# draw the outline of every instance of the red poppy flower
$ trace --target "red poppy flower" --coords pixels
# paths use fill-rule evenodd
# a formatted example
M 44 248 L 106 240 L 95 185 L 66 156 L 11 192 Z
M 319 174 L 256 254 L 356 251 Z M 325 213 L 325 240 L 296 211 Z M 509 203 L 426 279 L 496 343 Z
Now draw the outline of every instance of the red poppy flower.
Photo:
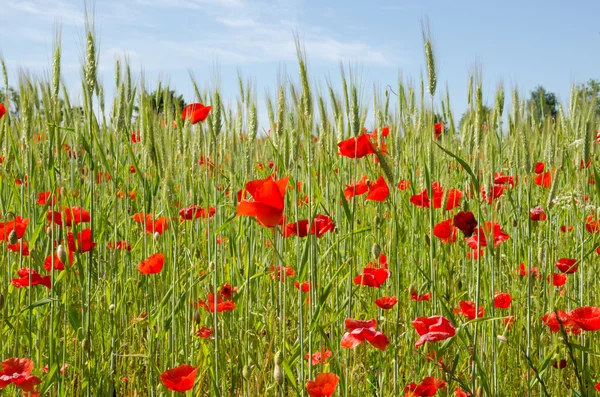
M 383 267 L 378 268 L 368 267 L 363 268 L 363 274 L 357 276 L 353 279 L 354 284 L 372 287 L 380 288 L 383 284 L 390 276 L 390 272 L 387 268 Z
M 573 310 L 568 313 L 568 318 L 580 328 L 586 331 L 596 331 L 600 330 L 600 308 L 596 307 L 588 306 L 583 306 Z
M 338 382 L 340 378 L 333 373 L 323 373 L 318 375 L 314 380 L 309 380 L 306 385 L 306 388 L 310 397 L 328 397 L 333 395 L 337 386 Z
M 191 220 L 199 218 L 209 218 L 213 216 L 216 212 L 216 208 L 212 206 L 207 209 L 201 207 L 197 205 L 192 205 L 188 207 L 181 209 L 179 212 L 180 217 L 185 220 Z
M 59 258 L 57 253 L 54 253 L 54 255 L 48 255 L 45 259 L 43 265 L 43 266 L 47 271 L 51 271 L 52 269 L 52 257 L 54 257 L 54 270 L 58 270 L 59 271 L 64 270 L 65 266 L 65 263 L 61 262 Z M 68 260 L 71 265 L 73 264 L 74 260 L 73 256 L 73 252 L 69 250 L 68 253 Z
M 309 281 L 307 281 L 300 283 L 296 281 L 294 284 L 295 288 L 302 291 L 304 293 L 306 293 L 310 291 L 311 287 L 311 285 Z
M 507 293 L 500 293 L 495 296 L 494 301 L 494 307 L 500 309 L 506 309 L 510 307 L 512 299 L 511 295 Z
M 309 233 L 309 220 L 301 220 L 294 223 L 289 223 L 284 227 L 283 234 L 285 238 L 292 236 L 296 236 L 301 238 L 306 237 Z
M 454 336 L 456 333 L 456 329 L 448 319 L 442 316 L 434 316 L 430 317 L 417 317 L 412 323 L 413 326 L 420 336 L 420 337 L 415 346 L 417 348 L 428 342 L 432 342 L 444 340 Z
M 538 206 L 530 210 L 530 219 L 533 221 L 544 221 L 548 218 L 544 210 L 541 206 Z
M 198 300 L 197 307 L 204 307 L 206 311 L 214 313 L 215 312 L 232 311 L 236 307 L 234 302 L 230 300 L 225 300 L 219 295 L 216 296 L 216 306 L 215 303 L 215 294 L 209 293 L 206 301 L 202 300 Z
M 429 301 L 431 298 L 432 297 L 432 293 L 430 292 L 424 293 L 426 294 L 419 295 L 416 289 L 412 289 L 410 295 L 411 293 L 411 297 L 410 300 L 419 302 L 422 301 Z
M 164 255 L 161 253 L 157 253 L 152 255 L 143 261 L 139 264 L 138 269 L 141 274 L 155 274 L 159 273 L 162 269 L 164 265 Z
M 4 105 L 0 103 L 0 120 L 6 113 L 6 109 Z
M 359 196 L 365 193 L 369 190 L 367 176 L 363 176 L 358 182 L 349 185 L 345 185 L 346 187 L 344 190 L 344 195 L 347 201 L 348 201 L 355 196 Z
M 162 373 L 160 377 L 164 386 L 169 390 L 180 392 L 184 392 L 192 389 L 196 378 L 197 368 L 189 365 L 184 364 L 172 369 L 170 369 Z
M 30 253 L 27 242 L 18 241 L 17 243 L 13 244 L 7 244 L 7 249 L 11 251 L 19 253 L 23 256 L 28 256 L 31 254 Z
M 278 266 L 277 268 L 277 272 L 275 272 L 276 268 L 273 264 L 270 268 L 271 273 L 269 277 L 273 280 L 277 279 L 278 280 L 282 278 L 284 282 L 287 277 L 291 277 L 295 275 L 295 272 L 291 266 Z
M 160 235 L 164 233 L 168 228 L 168 220 L 167 218 L 163 216 L 153 220 L 151 219 L 147 219 L 146 222 L 145 227 L 145 231 L 148 233 L 153 233 L 151 234 L 157 233 Z
M 565 258 L 560 258 L 555 264 L 558 269 L 563 273 L 572 274 L 576 272 L 578 270 L 577 259 Z
M 471 211 L 467 212 L 460 211 L 454 216 L 453 221 L 454 226 L 458 228 L 463 233 L 465 237 L 471 237 L 475 230 L 478 224 L 476 219 Z
M 535 168 L 534 170 L 536 174 L 540 174 L 544 172 L 545 166 L 546 165 L 542 162 L 538 162 L 535 164 Z
M 598 233 L 600 230 L 600 220 L 594 220 L 594 216 L 595 215 L 591 214 L 586 217 L 586 222 L 585 226 L 587 231 L 590 233 Z
M 112 241 L 107 244 L 107 249 L 110 250 L 124 250 L 131 251 L 131 246 L 124 240 L 119 240 L 121 241 L 112 242 Z
M 242 216 L 253 216 L 257 217 L 260 223 L 267 227 L 273 227 L 280 223 L 283 214 L 285 199 L 286 187 L 289 179 L 285 177 L 277 181 L 272 180 L 272 176 L 262 180 L 256 180 L 248 182 L 244 189 L 253 197 L 254 201 L 242 200 L 237 207 L 237 215 Z
M 539 186 L 541 186 L 547 188 L 551 186 L 552 184 L 552 175 L 550 171 L 537 175 L 534 179 L 534 183 Z
M 234 293 L 237 293 L 237 287 L 233 286 L 228 283 L 224 283 L 219 291 L 219 295 L 228 300 L 231 300 Z
M 567 277 L 567 275 L 563 273 L 553 273 L 552 276 L 552 280 L 553 286 L 558 287 L 562 286 L 566 283 Z
M 377 323 L 375 319 L 364 321 L 347 318 L 345 322 L 346 327 L 349 331 L 344 334 L 340 343 L 341 347 L 349 349 L 352 349 L 359 345 L 365 340 L 378 349 L 384 351 L 389 343 L 388 338 L 381 332 L 376 330 Z
M 456 242 L 457 228 L 453 226 L 453 222 L 452 217 L 435 225 L 433 231 L 434 236 L 438 237 L 443 243 L 451 243 Z
M 599 382 L 594 386 L 597 391 L 600 391 L 600 382 Z M 598 135 L 596 139 L 598 142 Z
M 20 216 L 16 216 L 13 220 L 6 222 L 0 222 L 0 240 L 7 241 L 11 231 L 15 230 L 18 239 L 24 238 L 23 237 L 29 222 L 29 218 L 23 218 Z
M 413 382 L 406 386 L 404 390 L 405 397 L 413 397 L 417 396 L 428 397 L 434 396 L 437 392 L 437 390 L 446 386 L 446 382 L 441 379 L 433 377 L 425 377 L 419 385 Z
M 440 135 L 444 132 L 444 124 L 440 122 L 434 124 L 434 130 L 435 138 L 438 139 Z
M 471 249 L 476 250 L 478 247 L 478 238 L 479 240 L 479 247 L 486 247 L 487 245 L 486 235 L 493 238 L 494 246 L 495 248 L 501 243 L 508 240 L 511 237 L 503 231 L 499 223 L 495 222 L 485 222 L 483 227 L 476 228 L 474 233 L 467 241 L 467 243 Z
M 132 132 L 130 139 L 131 142 L 134 143 L 141 142 L 141 137 L 139 133 L 140 132 Z
M 541 318 L 545 325 L 549 328 L 550 332 L 555 333 L 560 331 L 561 325 L 565 328 L 566 332 L 575 334 L 579 334 L 581 331 L 580 327 L 572 320 L 566 312 L 559 310 L 558 309 L 557 313 L 553 312 L 548 313 L 541 317 Z
M 29 286 L 42 285 L 49 289 L 51 288 L 51 276 L 42 276 L 34 270 L 27 267 L 17 270 L 17 275 L 21 278 L 12 279 L 11 282 L 16 288 L 20 288 Z
M 311 359 L 312 365 L 315 365 L 320 363 L 324 363 L 327 359 L 331 357 L 332 353 L 331 351 L 327 350 L 324 348 L 322 348 L 321 351 L 313 353 L 312 355 L 306 354 L 305 355 L 305 359 Z
M 539 274 L 539 270 L 538 267 L 532 267 L 529 272 L 529 275 L 534 277 L 536 278 L 540 278 L 543 276 Z M 526 277 L 527 275 L 527 271 L 524 263 L 521 263 L 518 270 L 521 277 Z
M 28 395 L 37 395 L 34 387 L 42 383 L 40 379 L 31 375 L 33 368 L 33 363 L 31 360 L 23 358 L 10 358 L 2 361 L 2 371 L 0 371 L 0 389 L 12 383 L 21 389 Z
M 208 338 L 212 335 L 213 331 L 212 329 L 208 328 L 207 328 L 203 326 L 196 332 L 196 335 L 202 338 Z
M 93 249 L 96 245 L 96 243 L 92 241 L 92 234 L 90 228 L 86 228 L 80 232 L 77 236 L 77 246 L 75 243 L 74 236 L 72 232 L 68 232 L 67 237 L 69 250 L 82 253 L 87 252 Z
M 52 192 L 41 192 L 43 193 L 38 193 L 38 199 L 37 197 L 36 203 L 40 205 L 47 205 L 45 204 L 54 205 L 56 204 L 56 197 L 52 195 Z
M 183 120 L 189 119 L 192 125 L 197 123 L 205 121 L 209 114 L 211 110 L 211 106 L 205 106 L 200 103 L 194 103 L 186 106 L 182 111 L 181 116 Z
M 492 204 L 494 200 L 499 198 L 503 195 L 504 191 L 505 190 L 504 185 L 494 185 L 489 187 L 487 193 L 481 186 L 481 193 L 482 199 L 488 203 L 488 204 Z
M 369 191 L 367 195 L 366 200 L 381 202 L 385 201 L 389 194 L 389 188 L 383 176 L 380 176 L 375 183 L 368 183 L 368 189 Z
M 515 177 L 507 175 L 503 175 L 502 172 L 496 172 L 494 175 L 494 184 L 497 185 L 509 185 L 510 187 L 514 187 L 515 183 Z
M 573 226 L 571 226 L 561 225 L 559 229 L 560 232 L 563 233 L 569 233 L 573 231 Z
M 460 307 L 453 310 L 457 314 L 463 314 L 468 320 L 472 320 L 478 317 L 484 317 L 484 308 L 480 305 L 477 310 L 477 316 L 476 313 L 475 304 L 473 301 L 469 301 L 461 300 L 459 303 Z
M 403 191 L 408 189 L 410 185 L 410 181 L 408 180 L 403 179 L 399 181 L 398 186 L 397 185 L 398 190 Z
M 567 365 L 567 361 L 564 359 L 559 360 L 561 361 L 554 360 L 553 365 L 554 368 L 559 369 L 564 369 Z
M 382 309 L 387 310 L 391 309 L 398 302 L 396 297 L 394 296 L 384 296 L 375 300 L 375 304 Z
M 326 232 L 335 230 L 335 225 L 330 217 L 326 216 L 328 215 L 317 214 L 313 220 L 310 229 L 310 235 L 314 235 L 318 238 L 322 237 Z
M 339 155 L 351 158 L 361 158 L 369 154 L 375 154 L 375 150 L 371 141 L 371 134 L 364 133 L 357 137 L 353 137 L 338 143 Z

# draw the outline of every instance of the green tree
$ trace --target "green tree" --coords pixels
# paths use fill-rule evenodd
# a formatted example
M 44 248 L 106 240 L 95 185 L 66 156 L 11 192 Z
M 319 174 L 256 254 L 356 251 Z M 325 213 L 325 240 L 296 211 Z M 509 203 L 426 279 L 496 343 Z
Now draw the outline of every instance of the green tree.
M 578 87 L 578 91 L 582 94 L 582 98 L 584 102 L 591 103 L 595 100 L 595 111 L 596 115 L 600 116 L 600 80 L 593 79 L 589 79 L 587 83 L 583 84 Z
M 531 109 L 536 120 L 542 120 L 548 117 L 555 118 L 558 112 L 558 101 L 555 94 L 551 92 L 547 92 L 544 86 L 538 85 L 531 93 L 527 108 Z
M 166 89 L 162 90 L 159 88 L 150 94 L 150 103 L 152 107 L 156 113 L 164 113 L 166 109 L 175 112 L 177 108 L 180 112 L 186 105 L 183 95 L 178 95 L 174 90 Z

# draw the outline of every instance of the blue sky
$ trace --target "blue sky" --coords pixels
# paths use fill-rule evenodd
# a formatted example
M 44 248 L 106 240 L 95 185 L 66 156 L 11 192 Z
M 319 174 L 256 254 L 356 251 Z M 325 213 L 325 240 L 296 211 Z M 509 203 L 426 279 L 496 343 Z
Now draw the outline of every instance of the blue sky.
M 106 92 L 111 95 L 114 84 L 113 72 L 116 57 L 127 55 L 138 79 L 142 68 L 148 88 L 154 88 L 159 78 L 168 81 L 190 102 L 194 99 L 188 73 L 192 70 L 199 84 L 214 84 L 219 81 L 225 100 L 234 101 L 237 94 L 237 70 L 246 78 L 252 78 L 261 100 L 265 92 L 274 93 L 280 72 L 294 80 L 298 78 L 293 32 L 298 32 L 307 54 L 310 76 L 316 87 L 325 90 L 327 76 L 335 84 L 339 84 L 339 62 L 351 63 L 359 71 L 364 88 L 363 99 L 370 105 L 374 82 L 383 89 L 388 83 L 396 87 L 399 72 L 416 83 L 424 69 L 421 29 L 421 21 L 427 16 L 433 34 L 438 66 L 439 88 L 449 85 L 453 110 L 459 116 L 466 107 L 466 92 L 469 73 L 478 65 L 483 77 L 484 100 L 493 104 L 495 86 L 502 80 L 509 91 L 516 85 L 524 96 L 539 84 L 556 93 L 562 101 L 568 100 L 570 84 L 584 82 L 591 78 L 600 78 L 600 0 L 583 0 L 572 2 L 553 0 L 459 1 L 385 0 L 354 2 L 350 1 L 256 0 L 96 0 L 93 4 L 96 26 L 100 41 L 100 73 Z M 82 0 L 0 0 L 0 51 L 8 66 L 12 83 L 16 83 L 17 70 L 24 68 L 39 76 L 48 75 L 51 68 L 52 47 L 57 21 L 62 25 L 63 64 L 62 75 L 72 93 L 78 95 L 83 44 L 84 22 Z M 263 110 L 261 124 L 267 124 Z

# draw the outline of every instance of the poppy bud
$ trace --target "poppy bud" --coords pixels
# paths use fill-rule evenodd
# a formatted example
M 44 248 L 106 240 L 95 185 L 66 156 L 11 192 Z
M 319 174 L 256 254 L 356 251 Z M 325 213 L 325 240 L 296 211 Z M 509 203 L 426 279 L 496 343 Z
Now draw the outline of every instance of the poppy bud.
M 497 339 L 502 342 L 504 343 L 508 343 L 508 339 L 503 335 L 497 335 Z
M 242 372 L 243 377 L 246 379 L 248 378 L 250 370 L 249 366 L 247 365 L 248 364 L 244 365 Z
M 2 293 L 0 293 L 0 310 L 2 310 L 4 306 L 4 297 Z
M 213 272 L 215 270 L 215 266 L 214 262 L 210 262 L 208 266 L 208 272 Z
M 381 253 L 381 249 L 379 245 L 376 243 L 375 242 L 372 246 L 371 253 L 374 259 L 377 260 L 379 259 Z
M 116 305 L 112 304 L 110 305 L 109 306 L 109 311 L 114 311 L 115 307 L 115 306 Z
M 8 240 L 9 244 L 11 244 L 12 245 L 17 243 L 18 239 L 18 237 L 15 230 L 11 230 L 10 234 L 9 232 Z
M 157 232 L 155 232 L 154 235 L 154 241 L 158 241 L 158 240 L 160 236 L 161 235 Z
M 65 249 L 63 245 L 59 245 L 57 248 L 57 256 L 60 262 L 64 263 L 62 264 L 66 263 L 67 259 L 67 254 Z
M 199 324 L 201 319 L 200 318 L 200 313 L 197 311 L 196 311 L 193 316 L 194 322 L 197 324 Z
M 283 383 L 283 373 L 280 366 L 276 364 L 274 368 L 274 370 L 273 374 L 275 382 L 280 385 Z
M 281 352 L 279 351 L 277 351 L 274 356 L 274 361 L 276 365 L 280 365 L 282 361 L 281 356 Z
M 381 221 L 381 218 L 379 216 L 375 216 L 374 220 L 375 224 L 375 225 L 379 225 Z
M 428 234 L 425 234 L 425 242 L 427 246 L 430 246 L 430 238 Z
M 47 235 L 51 236 L 52 232 L 52 226 L 47 226 L 49 227 L 46 227 L 45 231 Z

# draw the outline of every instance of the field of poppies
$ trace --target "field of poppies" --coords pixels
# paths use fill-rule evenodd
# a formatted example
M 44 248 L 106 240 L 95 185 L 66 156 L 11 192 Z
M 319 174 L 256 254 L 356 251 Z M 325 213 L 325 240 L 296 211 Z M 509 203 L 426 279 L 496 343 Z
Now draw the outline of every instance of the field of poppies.
M 0 92 L 0 259 L 1 394 L 8 396 L 153 396 L 182 394 L 199 396 L 594 396 L 600 388 L 599 331 L 600 180 L 597 168 L 598 121 L 595 104 L 573 87 L 571 96 L 554 117 L 535 114 L 516 88 L 483 94 L 481 80 L 475 74 L 468 83 L 468 110 L 459 123 L 452 111 L 449 93 L 438 88 L 436 62 L 429 37 L 424 38 L 426 78 L 413 84 L 403 79 L 368 96 L 361 89 L 360 76 L 342 67 L 338 85 L 327 81 L 324 91 L 309 73 L 303 48 L 298 44 L 299 76 L 279 86 L 267 102 L 268 120 L 258 120 L 257 92 L 252 83 L 239 77 L 239 97 L 221 99 L 218 83 L 200 87 L 193 79 L 194 103 L 181 108 L 161 83 L 153 93 L 131 77 L 130 65 L 117 61 L 114 98 L 106 98 L 97 75 L 96 37 L 88 30 L 82 70 L 82 102 L 75 104 L 61 80 L 61 45 L 55 46 L 52 72 L 47 80 L 22 72 L 17 82 L 8 81 L 7 65 L 2 61 L 4 90 Z M 19 88 L 18 112 L 11 112 L 8 83 Z

